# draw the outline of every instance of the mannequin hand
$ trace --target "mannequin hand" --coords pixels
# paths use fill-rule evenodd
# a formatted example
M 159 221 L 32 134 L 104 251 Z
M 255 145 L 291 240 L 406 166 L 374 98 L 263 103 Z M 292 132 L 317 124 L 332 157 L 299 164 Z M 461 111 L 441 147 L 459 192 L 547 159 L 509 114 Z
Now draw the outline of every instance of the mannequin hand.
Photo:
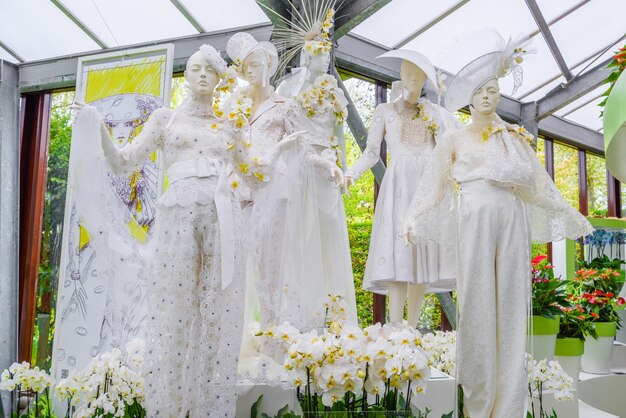
M 345 178 L 345 185 L 346 189 L 352 188 L 355 182 L 354 178 L 350 175 L 346 175 Z
M 337 187 L 343 188 L 344 184 L 344 176 L 343 172 L 340 167 L 334 164 L 331 164 L 330 169 L 330 176 L 332 180 L 334 180 L 335 183 Z
M 276 152 L 280 153 L 300 143 L 304 135 L 309 131 L 298 131 L 283 138 L 276 146 Z
M 74 122 L 79 115 L 82 110 L 88 105 L 82 102 L 73 102 L 69 107 L 73 114 L 72 122 Z
M 407 247 L 411 244 L 415 245 L 415 239 L 414 241 L 415 232 L 413 226 L 414 223 L 411 218 L 408 218 L 404 223 L 403 230 L 403 234 L 405 245 Z

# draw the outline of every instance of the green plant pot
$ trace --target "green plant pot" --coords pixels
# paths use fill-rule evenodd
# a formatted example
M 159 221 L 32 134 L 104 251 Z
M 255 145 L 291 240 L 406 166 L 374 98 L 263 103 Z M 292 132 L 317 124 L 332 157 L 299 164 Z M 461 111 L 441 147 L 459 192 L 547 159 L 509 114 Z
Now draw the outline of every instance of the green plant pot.
M 560 317 L 558 316 L 552 319 L 546 318 L 542 316 L 536 315 L 532 315 L 532 335 L 557 335 L 559 331 Z M 528 332 L 530 335 L 531 331 L 529 328 Z
M 617 326 L 616 322 L 594 322 L 594 326 L 599 338 L 600 337 L 612 337 L 616 336 L 617 332 Z
M 555 351 L 555 356 L 579 356 L 583 355 L 584 351 L 584 341 L 578 338 L 573 338 L 567 337 L 565 338 L 557 338 L 556 342 Z

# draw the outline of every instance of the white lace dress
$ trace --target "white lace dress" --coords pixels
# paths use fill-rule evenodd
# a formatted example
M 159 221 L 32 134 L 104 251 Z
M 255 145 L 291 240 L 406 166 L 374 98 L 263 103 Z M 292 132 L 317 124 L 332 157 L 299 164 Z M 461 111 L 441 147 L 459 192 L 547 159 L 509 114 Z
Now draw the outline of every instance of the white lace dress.
M 228 172 L 241 164 L 250 164 L 246 148 L 228 122 L 215 119 L 210 108 L 189 99 L 176 110 L 161 109 L 154 112 L 141 133 L 132 143 L 107 155 L 107 159 L 116 172 L 130 171 L 156 149 L 160 149 L 170 186 L 157 202 L 155 229 L 148 261 L 151 272 L 148 281 L 148 308 L 145 365 L 146 391 L 146 407 L 150 417 L 234 417 L 236 404 L 237 364 L 242 333 L 244 291 L 242 245 L 241 238 L 243 232 L 238 203 L 228 179 Z M 256 184 L 252 176 L 242 176 L 252 188 Z
M 593 228 L 582 215 L 564 201 L 530 145 L 532 138 L 520 127 L 506 125 L 496 114 L 489 117 L 473 114 L 471 125 L 443 136 L 435 150 L 435 163 L 423 177 L 408 214 L 407 222 L 420 240 L 454 243 L 457 247 L 457 274 L 459 317 L 457 348 L 457 381 L 463 386 L 465 415 L 475 417 L 509 418 L 523 416 L 527 399 L 527 376 L 524 359 L 530 283 L 530 240 L 544 242 L 569 238 L 574 239 L 592 232 Z M 441 229 L 439 221 L 451 214 L 456 218 L 455 228 Z M 457 209 L 457 183 L 459 192 Z
M 350 323 L 357 324 L 356 305 L 348 235 L 341 190 L 330 177 L 329 167 L 339 165 L 345 158 L 344 152 L 338 145 L 336 119 L 332 111 L 306 116 L 307 112 L 299 106 L 299 127 L 307 131 L 299 141 L 281 153 L 281 159 L 284 164 L 284 175 L 279 182 L 275 176 L 270 181 L 267 192 L 268 200 L 263 209 L 270 214 L 281 213 L 274 223 L 263 222 L 263 218 L 269 221 L 269 216 L 259 218 L 259 227 L 264 229 L 265 233 L 278 238 L 269 245 L 264 245 L 260 257 L 276 267 L 275 285 L 268 295 L 273 302 L 274 312 L 279 314 L 270 321 L 276 323 L 288 321 L 303 331 L 323 327 L 327 318 L 324 304 L 330 294 L 343 296 L 346 307 L 345 318 Z M 344 96 L 338 88 L 335 94 Z
M 404 218 L 414 195 L 419 181 L 428 165 L 432 163 L 435 140 L 456 125 L 454 117 L 441 108 L 422 98 L 415 104 L 410 104 L 401 99 L 394 102 L 379 105 L 374 113 L 368 135 L 366 148 L 360 158 L 346 173 L 356 181 L 366 171 L 378 162 L 381 144 L 385 139 L 391 158 L 383 179 L 377 201 L 366 268 L 364 275 L 363 288 L 377 293 L 386 294 L 388 282 L 404 282 L 412 284 L 426 284 L 428 292 L 449 291 L 455 286 L 455 246 L 432 243 L 422 243 L 418 245 L 405 245 L 403 233 Z

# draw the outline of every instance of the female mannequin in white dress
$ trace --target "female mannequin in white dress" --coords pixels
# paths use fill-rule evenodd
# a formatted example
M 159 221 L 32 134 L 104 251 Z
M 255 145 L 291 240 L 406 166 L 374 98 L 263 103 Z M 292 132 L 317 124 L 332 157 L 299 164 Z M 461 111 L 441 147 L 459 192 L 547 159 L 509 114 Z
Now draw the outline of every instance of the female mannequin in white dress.
M 401 96 L 389 103 L 380 104 L 374 112 L 365 150 L 360 158 L 346 173 L 346 182 L 349 187 L 368 169 L 378 162 L 382 140 L 385 139 L 391 155 L 391 161 L 386 171 L 377 202 L 363 284 L 363 288 L 374 292 L 389 295 L 389 314 L 392 323 L 402 323 L 406 300 L 408 307 L 408 325 L 417 326 L 425 291 L 450 291 L 454 285 L 455 271 L 455 247 L 435 244 L 405 245 L 403 237 L 403 222 L 419 180 L 427 165 L 431 163 L 433 148 L 438 137 L 455 126 L 456 119 L 442 108 L 421 97 L 422 89 L 427 79 L 437 88 L 435 69 L 425 56 L 414 51 L 398 50 L 384 54 L 380 57 L 404 58 L 401 64 L 401 82 L 394 85 L 394 89 L 401 89 Z
M 472 106 L 472 124 L 442 136 L 435 149 L 435 163 L 430 173 L 424 176 L 409 210 L 405 226 L 406 233 L 419 239 L 456 243 L 458 252 L 457 276 L 459 315 L 457 358 L 458 382 L 463 387 L 465 415 L 474 418 L 524 418 L 527 395 L 527 376 L 524 362 L 530 279 L 530 241 L 546 242 L 568 238 L 575 239 L 594 230 L 584 217 L 564 201 L 530 145 L 533 139 L 522 127 L 505 123 L 494 113 L 500 97 L 498 78 L 512 71 L 509 66 L 524 51 L 508 44 L 502 51 L 484 55 L 464 67 L 450 84 L 446 96 L 446 108 L 451 111 L 471 102 Z M 459 193 L 457 228 L 443 233 L 437 225 L 442 216 L 447 216 L 455 205 L 448 198 L 456 195 L 455 188 L 458 183 Z
M 285 215 L 286 230 L 281 248 L 273 249 L 281 259 L 280 263 L 284 300 L 291 304 L 291 316 L 296 319 L 296 325 L 306 328 L 318 328 L 324 326 L 326 315 L 324 304 L 329 294 L 341 296 L 345 303 L 345 319 L 348 323 L 357 324 L 356 305 L 349 244 L 342 195 L 344 184 L 345 150 L 341 125 L 347 114 L 346 108 L 347 102 L 335 79 L 326 73 L 330 62 L 330 49 L 327 43 L 315 40 L 304 44 L 302 60 L 304 66 L 294 71 L 278 88 L 279 93 L 295 99 L 299 107 L 302 128 L 306 130 L 299 143 L 282 156 L 287 165 L 287 183 L 282 187 L 292 200 Z
M 163 108 L 155 111 L 134 141 L 120 150 L 113 144 L 109 133 L 101 122 L 101 143 L 107 161 L 115 172 L 129 172 L 155 150 L 160 149 L 170 186 L 157 202 L 155 229 L 148 263 L 151 273 L 148 283 L 148 310 L 145 363 L 146 395 L 145 404 L 149 417 L 234 416 L 237 396 L 236 387 L 237 364 L 242 331 L 244 287 L 242 263 L 241 224 L 237 202 L 228 180 L 230 166 L 239 167 L 239 175 L 253 188 L 259 181 L 254 173 L 261 169 L 248 155 L 249 151 L 239 131 L 227 120 L 217 118 L 212 107 L 214 90 L 227 66 L 214 48 L 204 44 L 188 61 L 185 75 L 191 94 L 177 110 Z M 82 110 L 77 123 L 84 113 L 89 114 L 92 109 Z

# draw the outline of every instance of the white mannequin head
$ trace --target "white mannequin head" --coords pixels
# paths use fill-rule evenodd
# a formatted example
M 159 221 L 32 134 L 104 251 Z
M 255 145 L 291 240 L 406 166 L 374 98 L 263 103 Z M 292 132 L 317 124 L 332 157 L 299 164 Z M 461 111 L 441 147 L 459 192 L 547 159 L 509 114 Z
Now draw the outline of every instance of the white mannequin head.
M 331 58 L 330 56 L 330 52 L 320 51 L 316 54 L 304 53 L 304 64 L 312 74 L 316 76 L 321 75 L 327 73 L 330 63 Z
M 471 103 L 475 110 L 476 111 L 485 116 L 491 115 L 495 112 L 501 96 L 498 81 L 495 77 L 482 85 L 477 89 L 474 92 L 471 99 Z
M 242 76 L 247 82 L 254 86 L 260 86 L 264 87 L 269 85 L 269 80 L 271 76 L 270 72 L 271 60 L 268 53 L 261 49 L 257 49 L 248 55 L 243 62 L 242 67 Z
M 212 97 L 215 88 L 220 81 L 220 77 L 216 71 L 208 61 L 204 57 L 201 51 L 197 51 L 188 60 L 184 74 L 186 80 L 191 94 L 197 97 L 204 98 Z
M 427 77 L 426 73 L 420 68 L 416 65 L 409 61 L 403 60 L 401 64 L 400 71 L 400 75 L 403 86 L 406 91 L 410 95 L 420 94 L 423 87 L 426 81 Z

